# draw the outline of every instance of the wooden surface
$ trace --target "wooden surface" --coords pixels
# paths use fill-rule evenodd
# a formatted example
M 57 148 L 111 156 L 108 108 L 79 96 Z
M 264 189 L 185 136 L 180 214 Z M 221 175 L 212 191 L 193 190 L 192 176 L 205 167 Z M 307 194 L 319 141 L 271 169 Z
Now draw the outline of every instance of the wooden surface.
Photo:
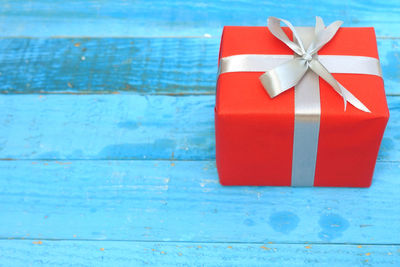
M 308 1 L 261 3 L 246 1 L 168 1 L 89 1 L 76 0 L 65 2 L 4 0 L 0 5 L 0 266 L 52 265 L 127 266 L 137 265 L 220 266 L 400 266 L 400 3 L 396 1 L 324 1 Z M 223 25 L 263 25 L 269 15 L 287 18 L 296 25 L 312 25 L 316 14 L 331 22 L 336 19 L 345 20 L 345 26 L 374 26 L 378 37 L 379 50 L 391 116 L 382 144 L 372 187 L 367 189 L 256 187 L 223 187 L 219 185 L 215 164 L 215 149 L 213 115 L 216 69 L 220 34 Z
M 132 36 L 158 37 L 195 36 L 219 36 L 224 25 L 265 25 L 268 16 L 287 17 L 295 25 L 313 26 L 315 15 L 322 16 L 329 23 L 339 19 L 344 20 L 347 26 L 374 26 L 379 36 L 389 37 L 400 36 L 400 19 L 398 15 L 400 10 L 398 0 L 387 0 L 383 2 L 379 0 L 356 0 L 343 2 L 330 0 L 323 1 L 317 0 L 285 1 L 258 1 L 257 4 L 249 0 L 231 1 L 226 0 L 212 1 L 198 1 L 176 0 L 172 1 L 154 0 L 150 1 L 100 0 L 91 1 L 81 0 L 72 0 L 65 2 L 50 0 L 37 0 L 33 1 L 17 0 L 3 0 L 0 12 L 0 16 L 4 18 L 0 26 L 0 36 L 94 36 L 109 37 Z
M 48 161 L 14 160 L 0 162 L 0 169 L 4 177 L 0 182 L 0 187 L 3 194 L 1 237 L 66 240 L 72 239 L 103 240 L 186 242 L 280 243 L 349 244 L 398 244 L 398 223 L 400 214 L 392 204 L 400 202 L 400 180 L 392 177 L 400 177 L 400 167 L 398 163 L 382 162 L 377 163 L 375 180 L 371 189 L 344 188 L 238 187 L 223 187 L 219 185 L 214 161 L 124 160 L 90 160 Z

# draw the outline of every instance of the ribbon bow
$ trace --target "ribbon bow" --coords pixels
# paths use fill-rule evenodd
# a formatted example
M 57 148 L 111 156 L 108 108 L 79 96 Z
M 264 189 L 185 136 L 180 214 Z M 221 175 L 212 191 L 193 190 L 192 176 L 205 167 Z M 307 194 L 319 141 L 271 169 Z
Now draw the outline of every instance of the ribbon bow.
M 294 58 L 266 72 L 260 76 L 261 82 L 271 98 L 273 98 L 298 84 L 305 74 L 310 69 L 327 82 L 338 94 L 342 96 L 344 103 L 344 111 L 348 102 L 358 109 L 366 112 L 370 112 L 368 108 L 337 81 L 327 69 L 318 59 L 317 52 L 332 39 L 342 24 L 342 21 L 335 21 L 326 28 L 321 17 L 316 17 L 316 22 L 313 40 L 307 49 L 305 49 L 302 41 L 292 24 L 286 20 L 273 17 L 268 17 L 268 27 L 271 33 L 296 53 Z M 292 32 L 294 37 L 292 42 L 287 36 L 280 26 L 280 22 L 286 24 Z

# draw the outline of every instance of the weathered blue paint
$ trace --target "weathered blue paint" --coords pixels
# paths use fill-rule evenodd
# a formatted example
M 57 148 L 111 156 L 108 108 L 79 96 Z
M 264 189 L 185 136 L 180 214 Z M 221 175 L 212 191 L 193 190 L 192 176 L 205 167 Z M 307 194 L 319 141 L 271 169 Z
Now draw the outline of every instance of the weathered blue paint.
M 0 44 L 0 93 L 6 94 L 11 93 L 71 93 L 86 94 L 132 92 L 143 94 L 174 94 L 178 95 L 195 94 L 214 94 L 217 69 L 218 53 L 220 39 L 216 38 L 81 38 L 58 38 L 42 39 L 20 38 L 2 38 Z M 400 39 L 378 39 L 378 45 L 383 74 L 385 80 L 386 92 L 390 94 L 400 94 L 400 64 L 399 55 Z
M 325 267 L 338 266 L 350 267 L 359 266 L 400 266 L 400 245 L 332 245 L 310 244 L 291 244 L 217 243 L 161 242 L 156 241 L 152 242 L 100 241 L 79 241 L 75 240 L 61 241 L 37 240 L 1 240 L 0 249 L 1 264 L 5 266 L 30 266 L 45 265 L 58 266 L 62 265 L 79 266 L 141 266 L 145 265 L 154 266 L 321 266 Z
M 276 212 L 270 215 L 269 220 L 269 222 L 271 226 L 275 231 L 280 232 L 284 234 L 288 234 L 289 233 L 297 228 L 299 222 L 299 218 L 295 213 L 286 211 L 282 211 L 284 212 Z
M 17 159 L 191 159 L 205 159 L 214 158 L 214 133 L 213 116 L 214 96 L 188 96 L 184 97 L 133 95 L 0 95 L 0 159 L 10 158 Z
M 398 162 L 378 162 L 372 188 L 302 188 L 280 187 L 224 187 L 219 184 L 214 161 L 128 161 L 92 160 L 74 161 L 45 161 L 17 160 L 13 161 L 0 161 L 1 222 L 0 238 L 69 239 L 108 240 L 210 242 L 231 242 L 318 243 L 399 244 L 400 218 L 400 178 L 400 166 Z
M 120 94 L 122 95 L 0 95 L 0 159 L 150 159 L 205 160 L 215 158 L 214 120 L 214 105 L 215 97 L 211 95 L 185 96 L 180 97 L 160 95 Z M 388 100 L 391 116 L 387 130 L 383 139 L 379 156 L 379 160 L 387 160 L 396 161 L 400 160 L 400 98 L 392 95 Z
M 306 1 L 259 1 L 255 3 L 251 1 L 187 1 L 183 0 L 167 1 L 160 0 L 150 1 L 100 0 L 93 1 L 79 0 L 72 0 L 65 2 L 46 0 L 27 1 L 21 0 L 6 0 L 1 4 L 0 15 L 0 35 L 5 36 L 109 36 L 113 37 L 120 36 L 187 36 L 220 35 L 223 25 L 266 25 L 267 16 L 275 16 L 289 19 L 294 25 L 305 26 L 314 25 L 315 16 L 322 16 L 329 23 L 339 19 L 345 22 L 344 26 L 375 26 L 378 35 L 400 37 L 399 20 L 398 16 L 400 5 L 398 0 L 387 0 L 383 2 L 378 0 L 371 0 L 367 1 L 357 0 L 344 2 L 340 1 L 328 0 L 322 3 L 318 0 Z
M 0 93 L 83 93 L 87 94 L 102 93 L 135 92 L 145 94 L 151 93 L 178 94 L 214 93 L 218 57 L 219 39 L 189 38 L 158 38 L 152 39 L 130 38 L 110 38 L 102 39 L 84 38 L 62 39 L 58 38 L 46 39 L 14 38 L 0 39 Z
M 349 221 L 343 218 L 339 215 L 332 213 L 327 213 L 320 217 L 319 224 L 321 228 L 321 233 L 320 231 L 319 236 L 322 240 L 326 240 L 329 241 L 341 236 L 344 231 L 346 231 L 349 226 Z

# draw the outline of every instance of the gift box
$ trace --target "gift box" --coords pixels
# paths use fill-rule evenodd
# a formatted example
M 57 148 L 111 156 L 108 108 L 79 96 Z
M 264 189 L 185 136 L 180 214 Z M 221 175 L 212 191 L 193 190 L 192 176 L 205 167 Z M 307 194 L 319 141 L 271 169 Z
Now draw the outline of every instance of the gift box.
M 224 185 L 291 186 L 370 187 L 380 144 L 389 116 L 383 81 L 380 73 L 379 60 L 374 29 L 369 27 L 363 28 L 340 27 L 326 44 L 315 53 L 310 55 L 303 52 L 313 44 L 313 39 L 325 38 L 317 35 L 319 30 L 333 30 L 320 24 L 314 28 L 306 27 L 291 29 L 287 27 L 281 27 L 289 39 L 285 43 L 276 37 L 282 36 L 276 28 L 273 34 L 270 26 L 277 26 L 276 21 L 265 27 L 224 26 L 220 48 L 215 112 L 216 160 L 220 183 Z M 275 80 L 282 83 L 286 78 L 276 68 L 295 58 L 306 64 L 307 72 L 301 77 L 296 77 L 298 84 L 274 96 L 273 88 Z M 324 65 L 334 79 L 354 96 L 353 104 L 345 105 L 344 97 L 332 86 L 333 82 L 317 74 L 310 68 L 314 66 L 311 57 Z M 303 41 L 304 51 L 297 53 L 293 51 L 294 43 L 301 48 L 299 39 Z M 262 75 L 266 72 L 271 80 L 263 82 Z M 358 100 L 364 108 L 357 106 Z

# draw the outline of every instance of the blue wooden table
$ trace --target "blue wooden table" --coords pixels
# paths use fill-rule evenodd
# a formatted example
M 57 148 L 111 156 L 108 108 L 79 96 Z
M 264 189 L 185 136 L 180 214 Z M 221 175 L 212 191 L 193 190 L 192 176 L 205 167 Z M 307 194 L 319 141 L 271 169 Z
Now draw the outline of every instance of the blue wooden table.
M 0 265 L 8 266 L 45 265 L 90 265 L 95 266 L 148 265 L 287 266 L 400 266 L 400 4 L 398 0 L 376 1 L 296 1 L 291 3 L 282 1 L 257 2 L 203 1 L 106 1 L 2 0 L 0 7 Z M 315 15 L 320 15 L 329 23 L 337 19 L 345 20 L 344 26 L 374 26 L 378 37 L 379 50 L 391 116 L 380 151 L 372 187 L 367 189 L 264 187 L 223 187 L 219 185 L 215 163 L 214 121 L 213 112 L 218 51 L 222 25 L 264 25 L 269 15 L 286 18 L 296 25 L 313 25 Z

